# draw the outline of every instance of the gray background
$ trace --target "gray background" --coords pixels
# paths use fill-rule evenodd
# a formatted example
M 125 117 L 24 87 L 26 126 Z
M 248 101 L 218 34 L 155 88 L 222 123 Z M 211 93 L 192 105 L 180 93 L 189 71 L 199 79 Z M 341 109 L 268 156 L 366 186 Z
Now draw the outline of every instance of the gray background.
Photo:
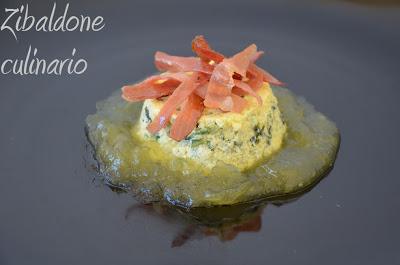
M 97 33 L 20 33 L 18 44 L 8 32 L 0 32 L 0 59 L 24 58 L 29 44 L 39 49 L 39 57 L 52 58 L 69 57 L 73 47 L 77 48 L 77 57 L 84 57 L 90 63 L 87 72 L 81 76 L 0 76 L 0 264 L 266 264 L 400 264 L 399 244 L 400 202 L 399 198 L 400 180 L 398 170 L 399 154 L 400 10 L 398 6 L 374 6 L 331 1 L 192 1 L 142 1 L 70 1 L 70 14 L 103 15 L 106 21 L 105 29 Z M 126 210 L 135 202 L 129 195 L 119 195 L 93 180 L 94 173 L 85 166 L 84 118 L 94 111 L 96 103 L 124 84 L 140 79 L 153 72 L 153 52 L 160 50 L 179 55 L 190 55 L 190 40 L 197 34 L 204 34 L 216 49 L 230 55 L 252 42 L 268 53 L 259 63 L 287 83 L 294 92 L 304 96 L 322 112 L 336 122 L 342 133 L 342 143 L 335 169 L 318 186 L 297 201 L 280 207 L 268 206 L 264 211 L 262 229 L 259 233 L 241 233 L 233 242 L 220 242 L 216 237 L 196 238 L 180 248 L 170 248 L 171 240 L 184 226 L 181 222 L 162 218 L 155 213 L 138 210 L 125 219 Z M 35 15 L 49 15 L 53 1 L 32 1 L 30 8 Z M 1 1 L 0 9 L 16 7 L 24 1 Z M 58 1 L 58 6 L 63 8 L 63 1 Z

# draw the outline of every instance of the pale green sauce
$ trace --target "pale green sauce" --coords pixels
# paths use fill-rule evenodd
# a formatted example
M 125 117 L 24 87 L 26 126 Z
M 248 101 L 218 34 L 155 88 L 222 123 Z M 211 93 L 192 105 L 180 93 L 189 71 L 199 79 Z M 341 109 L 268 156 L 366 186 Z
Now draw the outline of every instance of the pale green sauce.
M 88 137 L 95 150 L 95 154 L 100 166 L 99 170 L 109 183 L 119 186 L 134 193 L 140 199 L 146 201 L 167 201 L 172 204 L 185 207 L 198 207 L 236 204 L 270 197 L 274 197 L 297 193 L 302 191 L 319 180 L 333 165 L 339 146 L 340 137 L 339 132 L 335 125 L 304 100 L 293 95 L 289 90 L 282 88 L 273 88 L 274 95 L 277 97 L 280 110 L 287 125 L 288 131 L 281 149 L 250 170 L 242 172 L 231 166 L 219 165 L 211 171 L 207 171 L 194 163 L 162 152 L 160 148 L 154 148 L 155 142 L 151 143 L 145 142 L 133 136 L 132 131 L 140 114 L 142 103 L 128 103 L 121 99 L 119 90 L 109 98 L 97 104 L 97 114 L 87 116 Z

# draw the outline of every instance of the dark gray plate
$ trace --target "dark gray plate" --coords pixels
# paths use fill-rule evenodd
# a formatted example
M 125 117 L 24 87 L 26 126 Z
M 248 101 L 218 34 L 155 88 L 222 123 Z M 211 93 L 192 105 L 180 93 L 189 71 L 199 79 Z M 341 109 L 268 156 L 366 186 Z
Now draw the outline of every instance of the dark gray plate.
M 97 33 L 20 33 L 18 44 L 7 31 L 0 31 L 0 59 L 24 58 L 29 44 L 39 49 L 39 56 L 48 58 L 69 57 L 73 48 L 77 49 L 76 58 L 83 57 L 90 63 L 87 72 L 80 76 L 0 76 L 0 169 L 2 182 L 0 188 L 0 264 L 295 264 L 399 264 L 400 182 L 398 171 L 400 121 L 399 117 L 400 47 L 400 9 L 395 5 L 380 6 L 330 1 L 212 1 L 180 2 L 176 1 L 141 1 L 71 1 L 69 10 L 73 14 L 103 15 L 107 21 L 105 29 Z M 164 217 L 152 209 L 144 210 L 128 195 L 115 193 L 94 179 L 95 172 L 87 167 L 84 129 L 84 118 L 95 110 L 95 103 L 104 98 L 121 85 L 138 80 L 155 71 L 152 60 L 153 52 L 160 50 L 179 55 L 190 55 L 190 40 L 197 34 L 205 34 L 215 48 L 229 55 L 253 41 L 268 54 L 258 62 L 287 83 L 296 94 L 305 96 L 315 107 L 336 122 L 342 134 L 341 148 L 334 170 L 310 192 L 296 201 L 279 207 L 269 205 L 263 210 L 261 227 L 258 232 L 240 232 L 234 240 L 223 242 L 213 235 L 207 236 L 197 230 L 180 248 L 170 248 L 173 241 L 188 229 L 186 221 L 177 217 Z M 30 1 L 30 10 L 37 15 L 49 15 L 53 1 Z M 5 19 L 4 8 L 15 8 L 26 1 L 0 1 L 1 21 Z

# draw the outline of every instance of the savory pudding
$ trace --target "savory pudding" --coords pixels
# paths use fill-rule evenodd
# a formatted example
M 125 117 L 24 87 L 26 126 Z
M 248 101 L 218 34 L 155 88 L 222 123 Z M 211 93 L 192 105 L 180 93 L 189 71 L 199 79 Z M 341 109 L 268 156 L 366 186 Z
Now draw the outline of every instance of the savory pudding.
M 258 91 L 263 103 L 260 107 L 254 98 L 247 96 L 245 97 L 250 103 L 248 108 L 244 109 L 242 113 L 225 113 L 216 109 L 206 109 L 200 118 L 196 127 L 184 140 L 177 142 L 169 137 L 169 127 L 164 128 L 155 134 L 151 134 L 147 129 L 148 125 L 160 111 L 166 100 L 159 99 L 145 99 L 142 109 L 139 123 L 136 129 L 136 133 L 145 141 L 157 141 L 162 148 L 178 157 L 190 159 L 211 169 L 220 162 L 232 165 L 242 170 L 249 168 L 261 159 L 268 156 L 280 148 L 286 130 L 286 126 L 282 119 L 277 100 L 267 82 Z M 173 115 L 171 121 L 173 123 L 177 115 Z
M 339 146 L 340 134 L 334 123 L 317 111 L 302 98 L 297 97 L 278 80 L 254 63 L 262 54 L 253 44 L 231 57 L 227 57 L 211 49 L 203 36 L 197 36 L 192 43 L 192 48 L 198 57 L 179 57 L 160 52 L 155 53 L 155 64 L 160 73 L 149 77 L 142 81 L 122 88 L 122 97 L 120 90 L 105 100 L 97 104 L 97 112 L 87 117 L 87 136 L 94 149 L 100 172 L 108 184 L 130 192 L 143 202 L 165 201 L 171 204 L 187 208 L 229 205 L 263 199 L 297 194 L 309 188 L 325 175 L 333 166 Z

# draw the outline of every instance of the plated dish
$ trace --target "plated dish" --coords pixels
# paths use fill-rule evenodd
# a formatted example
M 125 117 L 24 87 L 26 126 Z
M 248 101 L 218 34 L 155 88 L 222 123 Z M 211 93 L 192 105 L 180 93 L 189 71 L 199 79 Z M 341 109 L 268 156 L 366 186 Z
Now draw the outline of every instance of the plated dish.
M 87 117 L 87 135 L 94 148 L 100 171 L 109 184 L 131 192 L 144 202 L 165 201 L 184 208 L 229 205 L 302 192 L 315 183 L 333 167 L 340 140 L 339 132 L 334 123 L 318 112 L 308 103 L 288 90 L 283 83 L 255 64 L 263 54 L 254 43 L 231 57 L 227 57 L 213 50 L 203 36 L 196 36 L 192 42 L 192 48 L 197 57 L 180 57 L 161 52 L 155 53 L 155 64 L 160 73 L 151 76 L 140 82 L 124 87 L 97 105 L 97 112 Z

